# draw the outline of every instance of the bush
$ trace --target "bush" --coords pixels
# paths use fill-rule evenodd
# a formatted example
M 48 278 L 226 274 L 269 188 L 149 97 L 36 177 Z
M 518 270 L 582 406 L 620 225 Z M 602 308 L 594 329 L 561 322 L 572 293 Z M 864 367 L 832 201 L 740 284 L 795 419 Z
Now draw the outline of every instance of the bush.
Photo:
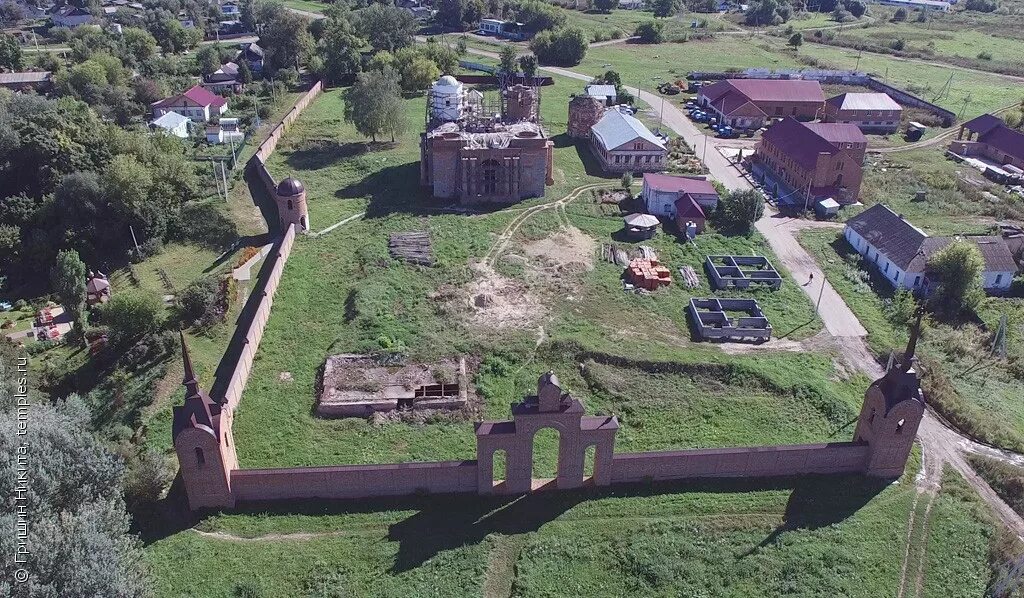
M 897 51 L 903 51 L 906 45 L 903 39 L 898 38 L 890 42 L 890 48 Z
M 530 48 L 541 63 L 554 64 L 566 66 L 573 66 L 580 63 L 585 56 L 589 42 L 589 37 L 581 28 L 572 27 L 555 31 L 545 31 L 536 36 L 530 43 Z
M 651 21 L 642 23 L 636 27 L 635 34 L 641 43 L 656 44 L 664 42 L 664 23 Z
M 908 14 L 907 10 L 901 7 L 896 10 L 892 20 L 896 22 L 901 22 L 906 21 Z
M 717 213 L 718 221 L 726 227 L 733 229 L 748 235 L 752 230 L 755 222 L 760 219 L 764 212 L 764 200 L 760 193 L 754 190 L 747 190 L 743 191 L 734 191 L 721 198 Z
M 995 0 L 966 0 L 965 6 L 966 10 L 981 12 L 994 12 L 998 7 L 998 2 Z
M 983 60 L 992 60 L 993 57 L 991 53 L 987 51 L 981 51 L 977 56 L 978 59 Z
M 126 346 L 142 336 L 159 329 L 163 321 L 163 303 L 158 295 L 134 290 L 114 294 L 109 302 L 103 305 L 99 310 L 101 321 L 109 327 L 111 341 L 114 345 Z
M 186 287 L 177 297 L 177 305 L 180 317 L 186 325 L 200 324 L 206 326 L 222 320 L 226 311 L 220 308 L 219 292 L 220 286 L 217 278 L 210 276 L 195 280 Z

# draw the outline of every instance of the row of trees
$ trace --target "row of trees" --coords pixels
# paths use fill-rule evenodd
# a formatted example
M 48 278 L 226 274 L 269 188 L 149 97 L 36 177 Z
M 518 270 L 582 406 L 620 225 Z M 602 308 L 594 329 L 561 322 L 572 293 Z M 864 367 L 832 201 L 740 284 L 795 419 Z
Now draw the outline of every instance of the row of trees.
M 835 19 L 841 21 L 850 16 L 858 18 L 866 13 L 867 7 L 864 0 L 823 0 L 811 4 L 802 2 L 798 0 L 756 0 L 749 4 L 744 16 L 745 23 L 754 27 L 778 25 L 789 21 L 795 11 L 807 10 L 824 13 L 833 13 Z

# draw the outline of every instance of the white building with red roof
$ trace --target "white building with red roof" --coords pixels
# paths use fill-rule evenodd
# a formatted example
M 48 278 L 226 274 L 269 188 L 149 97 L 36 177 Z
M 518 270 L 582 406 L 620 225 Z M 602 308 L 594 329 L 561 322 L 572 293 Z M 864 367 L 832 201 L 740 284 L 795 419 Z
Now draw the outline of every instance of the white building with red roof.
M 695 177 L 677 176 L 653 173 L 644 173 L 643 178 L 643 185 L 641 195 L 647 213 L 659 216 L 675 218 L 680 200 L 698 204 L 704 213 L 713 212 L 717 207 L 719 197 L 718 192 L 711 182 L 703 178 Z
M 183 93 L 156 102 L 151 105 L 154 119 L 172 112 L 187 117 L 196 122 L 208 122 L 212 117 L 224 114 L 227 110 L 227 99 L 215 94 L 199 85 L 195 85 Z

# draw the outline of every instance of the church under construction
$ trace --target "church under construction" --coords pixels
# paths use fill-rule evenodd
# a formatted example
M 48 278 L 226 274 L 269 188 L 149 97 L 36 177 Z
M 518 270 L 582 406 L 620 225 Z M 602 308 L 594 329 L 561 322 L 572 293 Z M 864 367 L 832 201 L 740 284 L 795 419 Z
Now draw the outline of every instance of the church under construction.
M 486 203 L 505 204 L 544 195 L 546 185 L 553 184 L 552 173 L 553 144 L 539 122 L 539 88 L 519 84 L 503 87 L 499 93 L 500 103 L 491 101 L 484 93 L 467 87 L 454 77 L 447 75 L 440 78 L 432 87 L 428 95 L 426 130 L 421 136 L 420 184 L 430 187 L 435 198 L 456 199 L 463 204 Z

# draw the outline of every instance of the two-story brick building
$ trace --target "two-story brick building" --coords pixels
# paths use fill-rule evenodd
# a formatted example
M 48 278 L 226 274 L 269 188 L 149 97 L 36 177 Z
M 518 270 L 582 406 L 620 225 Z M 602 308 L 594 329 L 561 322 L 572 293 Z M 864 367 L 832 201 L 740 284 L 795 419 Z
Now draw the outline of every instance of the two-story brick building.
M 665 170 L 667 152 L 664 142 L 634 117 L 617 109 L 608 109 L 591 130 L 591 149 L 605 172 L 652 172 Z
M 863 177 L 862 166 L 868 141 L 856 125 L 835 123 L 802 123 L 792 118 L 787 118 L 768 128 L 756 146 L 754 158 L 754 175 L 764 179 L 766 188 L 775 195 L 779 204 L 784 207 L 797 208 L 804 207 L 809 208 L 822 199 L 831 198 L 843 205 L 856 203 Z
M 825 99 L 823 91 L 818 81 L 767 79 L 726 79 L 701 88 L 697 100 L 698 105 L 716 115 L 717 119 L 735 128 L 756 129 L 765 125 L 769 119 L 790 117 L 803 121 L 815 120 L 822 112 Z
M 856 124 L 863 132 L 884 133 L 896 132 L 899 128 L 902 115 L 902 107 L 886 93 L 844 93 L 826 100 L 823 121 L 827 122 Z

